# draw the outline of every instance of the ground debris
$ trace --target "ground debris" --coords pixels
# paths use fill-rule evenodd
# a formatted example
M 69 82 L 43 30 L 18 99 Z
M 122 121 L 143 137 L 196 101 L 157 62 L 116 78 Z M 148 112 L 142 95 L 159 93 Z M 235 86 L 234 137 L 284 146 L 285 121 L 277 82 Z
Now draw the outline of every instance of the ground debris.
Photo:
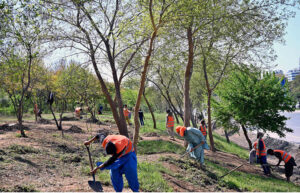
M 151 133 L 147 133 L 143 136 L 148 137 L 161 137 L 155 132 L 149 132 Z
M 8 131 L 19 130 L 19 124 L 15 123 L 10 123 L 12 124 L 5 124 L 0 126 L 0 130 L 4 131 Z M 22 126 L 23 130 L 30 130 L 29 128 L 23 125 Z
M 84 133 L 84 131 L 79 127 L 75 125 L 73 125 L 67 130 L 66 131 L 66 132 L 79 133 Z
M 42 124 L 51 124 L 51 121 L 43 118 L 39 118 L 37 121 L 37 123 Z

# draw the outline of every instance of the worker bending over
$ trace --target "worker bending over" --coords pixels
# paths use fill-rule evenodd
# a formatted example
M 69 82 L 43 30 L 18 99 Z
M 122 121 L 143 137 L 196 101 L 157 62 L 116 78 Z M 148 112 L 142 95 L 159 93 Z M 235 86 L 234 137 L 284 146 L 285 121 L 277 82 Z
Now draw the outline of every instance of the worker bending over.
M 195 128 L 190 127 L 178 126 L 176 128 L 176 132 L 185 139 L 188 143 L 187 151 L 190 151 L 190 156 L 194 158 L 200 162 L 200 167 L 203 168 L 204 166 L 204 149 L 209 149 L 208 144 L 207 146 L 205 138 L 202 133 L 202 132 Z M 201 144 L 201 146 L 197 146 L 200 144 Z
M 285 162 L 285 173 L 288 183 L 290 180 L 290 176 L 294 175 L 293 174 L 293 167 L 296 166 L 297 166 L 294 159 L 291 155 L 286 152 L 282 150 L 278 150 L 268 149 L 267 154 L 277 157 L 279 160 L 278 164 L 275 166 L 279 166 L 282 160 L 283 161 Z
M 94 173 L 99 169 L 103 170 L 104 169 L 109 169 L 112 183 L 114 188 L 116 192 L 122 192 L 123 186 L 123 179 L 122 175 L 124 174 L 132 191 L 137 192 L 139 191 L 139 184 L 137 174 L 137 159 L 132 142 L 126 137 L 122 135 L 110 135 L 106 136 L 101 134 L 102 135 L 97 135 L 88 141 L 84 142 L 84 145 L 88 145 L 94 141 L 99 141 L 102 146 L 106 151 L 107 154 L 112 155 L 107 161 L 103 163 L 101 162 L 97 162 L 97 167 L 91 172 Z

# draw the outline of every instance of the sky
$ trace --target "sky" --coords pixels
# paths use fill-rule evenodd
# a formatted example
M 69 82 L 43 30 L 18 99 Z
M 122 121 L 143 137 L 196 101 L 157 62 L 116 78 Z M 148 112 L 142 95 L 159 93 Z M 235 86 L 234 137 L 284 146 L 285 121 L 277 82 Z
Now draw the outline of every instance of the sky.
M 293 70 L 291 69 L 299 68 L 300 58 L 300 10 L 296 10 L 296 16 L 288 21 L 288 26 L 286 29 L 286 35 L 284 36 L 285 42 L 286 40 L 285 45 L 280 44 L 276 43 L 274 46 L 275 51 L 278 57 L 274 64 L 278 64 L 278 66 L 274 68 L 276 69 L 274 70 L 283 70 L 284 73 L 287 73 L 288 70 Z

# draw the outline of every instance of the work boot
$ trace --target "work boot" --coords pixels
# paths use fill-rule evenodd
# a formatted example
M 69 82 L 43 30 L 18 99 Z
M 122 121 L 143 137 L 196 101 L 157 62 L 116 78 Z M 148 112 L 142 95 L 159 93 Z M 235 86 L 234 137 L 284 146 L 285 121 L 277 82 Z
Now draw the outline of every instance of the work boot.
M 200 169 L 205 170 L 206 168 L 204 164 L 200 164 Z

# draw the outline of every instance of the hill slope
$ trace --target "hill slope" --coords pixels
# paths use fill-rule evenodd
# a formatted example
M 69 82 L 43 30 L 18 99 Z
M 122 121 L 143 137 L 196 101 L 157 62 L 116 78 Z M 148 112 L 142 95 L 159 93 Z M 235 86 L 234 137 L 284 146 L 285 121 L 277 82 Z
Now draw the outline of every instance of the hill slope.
M 56 128 L 53 121 L 48 124 L 36 124 L 32 121 L 25 122 L 24 125 L 28 127 L 28 138 L 20 138 L 15 128 L 1 130 L 0 139 L 0 191 L 91 191 L 87 183 L 91 178 L 86 149 L 83 145 L 84 141 L 95 134 L 99 131 L 104 131 L 110 133 L 117 133 L 117 128 L 113 125 L 103 125 L 89 124 L 89 130 L 86 129 L 86 122 L 82 121 L 68 121 L 64 122 L 64 139 Z M 205 158 L 206 170 L 201 170 L 198 163 L 194 160 L 188 157 L 180 158 L 184 151 L 182 139 L 177 138 L 175 142 L 169 140 L 166 133 L 162 130 L 157 130 L 157 133 L 142 132 L 141 140 L 138 147 L 139 179 L 141 187 L 141 191 L 154 191 L 158 192 L 169 191 L 269 191 L 291 191 L 300 192 L 300 187 L 291 183 L 287 183 L 279 176 L 275 175 L 275 178 L 264 177 L 262 171 L 258 166 L 249 165 L 246 159 L 247 151 L 237 146 L 232 145 L 228 146 L 221 138 L 216 140 L 217 147 L 221 150 L 214 153 L 210 151 L 205 152 Z M 100 171 L 97 177 L 103 184 L 104 191 L 114 191 L 111 185 L 108 171 Z M 109 158 L 102 155 L 104 150 L 99 148 L 98 144 L 93 144 L 91 148 L 94 160 L 105 160 Z M 219 177 L 240 164 L 245 164 L 236 171 L 220 180 Z M 130 191 L 125 182 L 125 187 L 124 191 Z M 77 130 L 70 127 L 74 125 L 78 126 Z M 234 150 L 235 154 L 227 153 Z

